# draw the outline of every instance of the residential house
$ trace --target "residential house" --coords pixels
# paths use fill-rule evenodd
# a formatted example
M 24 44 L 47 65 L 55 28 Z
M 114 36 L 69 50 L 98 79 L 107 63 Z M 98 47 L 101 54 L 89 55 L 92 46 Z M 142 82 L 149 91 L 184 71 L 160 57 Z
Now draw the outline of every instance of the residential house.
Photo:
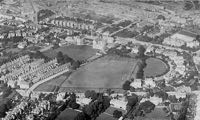
M 7 82 L 8 86 L 12 87 L 10 88 L 15 88 L 17 84 L 17 81 L 15 80 L 10 80 L 8 81 Z
M 137 54 L 139 51 L 138 47 L 139 49 L 139 46 L 133 46 L 131 52 L 132 53 L 133 53 Z
M 198 45 L 200 45 L 198 41 L 194 40 L 196 41 L 189 42 L 185 45 L 190 48 L 196 48 L 200 46 Z
M 26 47 L 27 46 L 27 42 L 25 40 L 24 42 L 20 42 L 18 45 L 18 48 L 22 49 Z
M 162 103 L 162 101 L 163 103 L 162 98 L 157 97 L 153 96 L 153 97 L 148 98 L 144 98 L 140 101 L 142 102 L 149 101 L 156 105 L 156 106 Z
M 106 43 L 107 44 L 105 40 L 100 38 L 96 38 L 98 39 L 93 40 L 93 47 L 94 49 L 98 49 L 104 51 L 105 51 L 106 47 Z
M 152 88 L 156 87 L 156 85 L 155 81 L 151 78 L 147 78 L 144 80 L 144 84 L 143 87 L 148 88 Z
M 199 45 L 198 41 L 195 41 L 196 37 L 196 34 L 189 31 L 185 31 L 183 30 L 179 32 L 174 34 L 175 35 L 173 35 L 169 37 L 164 39 L 163 44 L 168 44 L 168 45 L 180 47 L 186 44 L 187 47 L 191 47 L 191 48 L 199 46 Z
M 129 85 L 137 89 L 138 88 L 142 88 L 142 80 L 140 79 L 134 79 L 134 81 Z
M 19 81 L 18 80 L 17 85 L 19 85 L 20 89 L 29 89 L 31 87 L 32 83 L 29 81 L 25 81 L 21 80 L 23 81 Z

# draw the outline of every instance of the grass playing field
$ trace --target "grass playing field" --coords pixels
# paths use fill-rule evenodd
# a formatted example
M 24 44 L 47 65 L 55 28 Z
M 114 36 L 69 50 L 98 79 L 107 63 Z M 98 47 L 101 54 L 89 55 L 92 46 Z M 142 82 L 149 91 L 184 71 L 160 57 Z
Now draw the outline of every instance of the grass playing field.
M 74 119 L 79 112 L 75 110 L 71 109 L 67 109 L 69 108 L 65 109 L 56 119 L 57 120 L 74 120 Z M 112 117 L 112 114 L 107 114 L 105 113 L 107 112 L 103 113 L 95 120 L 117 120 L 117 119 Z
M 55 58 L 57 54 L 57 52 L 61 51 L 62 52 L 64 53 L 62 54 L 67 54 L 67 55 L 75 60 L 85 60 L 91 57 L 96 54 L 97 50 L 94 49 L 90 46 L 83 45 L 79 46 L 75 45 L 69 45 L 71 46 L 66 46 L 60 47 L 56 49 L 52 50 L 54 49 L 51 49 L 47 51 L 44 52 L 44 55 L 48 56 L 50 58 Z
M 124 82 L 125 81 L 130 79 L 130 77 L 135 77 L 137 71 L 136 67 L 138 62 L 136 59 L 124 57 L 121 57 L 117 55 L 107 55 L 87 64 L 81 67 L 75 71 L 70 74 L 71 73 L 66 73 L 43 84 L 42 84 L 36 88 L 36 91 L 44 91 L 53 92 L 58 86 L 60 92 L 73 91 L 84 91 L 89 89 L 94 90 L 104 90 L 108 88 L 111 88 L 120 91 Z M 147 59 L 147 66 L 144 71 L 145 76 L 156 76 L 164 73 L 167 69 L 167 67 L 165 63 L 159 59 L 154 58 L 151 58 Z
M 151 77 L 151 76 L 155 77 L 163 74 L 168 70 L 168 67 L 166 63 L 159 59 L 155 58 L 150 58 L 146 60 L 147 65 L 145 69 L 144 70 L 144 75 L 147 77 Z
M 61 86 L 64 81 L 67 80 L 67 79 L 71 73 L 66 73 L 53 79 L 38 86 L 35 90 L 36 91 L 42 91 L 49 92 L 53 92 L 57 85 L 58 87 Z
M 62 84 L 62 87 L 75 87 L 94 88 L 122 88 L 122 83 L 123 85 L 124 81 L 128 79 L 131 72 L 133 70 L 137 63 L 137 60 L 130 58 L 121 57 L 116 55 L 108 55 L 103 57 L 84 66 L 83 66 L 71 74 L 69 78 Z

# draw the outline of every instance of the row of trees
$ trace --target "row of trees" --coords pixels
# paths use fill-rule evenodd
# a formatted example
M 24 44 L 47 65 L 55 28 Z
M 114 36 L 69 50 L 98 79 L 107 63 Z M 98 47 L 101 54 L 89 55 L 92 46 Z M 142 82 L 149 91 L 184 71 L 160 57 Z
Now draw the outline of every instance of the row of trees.
M 200 7 L 199 2 L 198 0 L 185 0 L 183 8 L 185 10 L 189 10 L 194 9 L 195 10 L 199 10 Z
M 69 93 L 71 94 L 67 93 L 65 94 L 65 98 L 69 97 L 69 99 L 68 99 L 63 103 L 65 104 L 62 104 L 59 108 L 57 107 L 52 107 L 51 109 L 52 113 L 51 111 L 52 114 L 45 119 L 47 120 L 55 120 L 59 114 L 63 111 L 68 107 L 72 108 L 73 109 L 79 109 L 80 107 L 81 106 L 77 103 L 76 102 L 76 97 L 75 93 Z
M 141 45 L 140 47 L 139 45 L 138 51 L 138 55 L 137 56 L 140 60 L 140 62 L 138 64 L 139 68 L 136 74 L 136 78 L 139 79 L 143 79 L 144 77 L 144 68 L 145 68 L 147 64 L 146 63 L 147 56 L 145 55 L 145 51 L 146 51 L 145 47 Z
M 124 57 L 131 57 L 127 54 L 131 52 L 131 50 L 127 49 L 126 50 L 126 46 L 120 46 L 123 48 L 119 49 L 121 50 L 114 48 L 109 49 L 107 53 L 110 54 L 114 54 Z
M 75 69 L 79 68 L 82 63 L 82 62 L 78 60 L 76 61 L 67 55 L 62 55 L 64 54 L 60 51 L 58 52 L 56 57 L 59 64 L 71 63 L 72 67 L 72 69 L 77 70 Z
M 2 118 L 6 116 L 6 112 L 12 107 L 12 104 L 10 99 L 5 99 L 1 101 L 0 106 L 0 118 Z
M 136 118 L 140 116 L 145 116 L 147 114 L 152 112 L 153 109 L 154 111 L 155 106 L 152 102 L 148 101 L 143 102 L 139 102 L 142 100 L 142 97 L 137 96 L 136 94 L 132 94 L 132 96 L 127 96 L 128 103 L 127 103 L 126 107 L 127 113 L 124 115 L 122 120 L 124 120 L 126 118 L 132 119 Z

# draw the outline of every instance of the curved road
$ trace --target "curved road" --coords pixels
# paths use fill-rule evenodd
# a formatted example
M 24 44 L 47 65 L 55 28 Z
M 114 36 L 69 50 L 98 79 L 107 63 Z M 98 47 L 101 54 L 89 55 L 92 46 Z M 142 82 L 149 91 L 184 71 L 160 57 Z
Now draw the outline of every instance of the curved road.
M 68 69 L 64 70 L 56 74 L 51 76 L 36 83 L 27 90 L 26 93 L 28 96 L 33 90 L 34 92 L 34 88 L 35 89 L 40 85 L 58 76 L 70 71 L 71 70 Z

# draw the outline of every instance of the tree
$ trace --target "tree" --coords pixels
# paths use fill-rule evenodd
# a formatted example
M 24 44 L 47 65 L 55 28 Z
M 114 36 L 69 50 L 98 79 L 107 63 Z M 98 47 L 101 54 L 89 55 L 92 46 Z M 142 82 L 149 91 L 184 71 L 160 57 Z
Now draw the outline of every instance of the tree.
M 161 97 L 163 101 L 168 99 L 168 94 L 167 93 L 163 91 L 158 91 L 160 92 L 156 92 L 155 95 L 157 95 L 160 99 Z
M 166 86 L 165 80 L 164 79 L 162 80 L 158 83 L 158 85 L 160 88 L 165 88 Z
M 138 106 L 140 101 L 140 100 L 136 94 L 132 94 L 132 96 L 127 97 L 128 102 L 126 106 L 127 113 L 124 115 L 122 120 L 123 120 L 128 117 L 129 119 L 133 119 L 135 115 L 133 114 L 135 114 L 135 110 L 139 108 Z
M 165 16 L 161 15 L 159 15 L 158 14 L 157 19 L 160 19 L 165 20 Z
M 150 96 L 153 97 L 154 95 L 154 93 L 152 89 L 147 89 L 147 91 L 150 98 Z
M 67 55 L 64 55 L 64 59 L 65 63 L 71 63 L 71 65 L 74 61 L 72 58 Z
M 5 98 L 9 96 L 12 92 L 12 88 L 10 86 L 6 87 L 3 91 L 3 93 L 2 97 Z
M 192 5 L 194 4 L 190 1 L 188 1 L 186 0 L 184 4 L 184 9 L 186 10 L 190 10 L 194 7 L 196 7 Z
M 114 110 L 113 115 L 114 118 L 120 118 L 122 116 L 122 112 L 117 110 Z
M 65 100 L 68 96 L 69 98 L 69 95 L 67 91 L 64 96 L 64 98 Z
M 127 80 L 128 81 L 124 81 L 126 82 L 122 85 L 123 90 L 130 90 L 130 86 L 131 82 Z
M 69 108 L 70 107 L 73 109 L 77 109 L 81 106 L 75 102 L 70 102 L 69 104 Z
M 76 69 L 80 67 L 81 63 L 80 61 L 74 61 L 72 64 L 72 69 L 76 70 Z
M 170 95 L 168 98 L 170 102 L 175 103 L 178 101 L 178 100 L 175 95 Z
M 63 53 L 60 51 L 57 53 L 56 59 L 57 58 L 58 63 L 63 64 L 65 63 L 64 59 L 65 61 Z
M 90 94 L 92 95 L 90 96 L 92 100 L 96 100 L 98 97 L 97 93 L 93 90 L 92 90 Z
M 140 61 L 138 65 L 139 67 L 139 69 L 136 74 L 136 78 L 139 79 L 143 79 L 144 75 L 144 68 L 145 68 L 147 64 L 146 63 L 146 59 L 145 61 L 144 56 Z
M 98 97 L 97 93 L 93 90 L 89 91 L 91 90 L 87 90 L 85 93 L 85 97 L 87 98 L 91 98 L 92 100 L 96 100 Z
M 135 92 L 135 88 L 132 86 L 130 86 L 130 90 L 131 92 Z
M 187 110 L 189 105 L 189 101 L 185 101 L 184 103 L 183 101 L 182 108 L 183 109 L 181 109 L 179 114 L 180 114 L 177 120 L 187 120 Z
M 143 69 L 139 69 L 136 74 L 136 78 L 139 79 L 143 79 L 144 75 L 144 70 Z
M 115 92 L 111 90 L 113 89 L 111 89 L 110 88 L 106 90 L 106 92 L 109 96 Z
M 77 114 L 77 116 L 73 119 L 76 120 L 91 120 L 91 117 L 84 113 L 85 112 L 81 112 Z
M 147 101 L 140 103 L 140 104 L 139 108 L 140 106 L 139 110 L 140 108 L 140 112 L 141 110 L 145 112 L 146 113 L 150 113 L 153 109 L 154 111 L 155 105 L 154 103 L 153 105 L 153 103 L 149 101 Z
M 69 100 L 72 101 L 76 101 L 76 94 L 75 93 L 71 93 L 70 96 Z
M 132 94 L 132 96 L 130 96 L 126 99 L 128 99 L 128 101 L 127 105 L 133 107 L 131 106 L 135 106 L 138 101 L 138 96 L 136 94 Z
M 43 99 L 46 100 L 53 101 L 53 99 L 54 95 L 51 93 L 49 94 L 46 95 L 46 97 L 45 95 Z
M 6 111 L 7 113 L 8 109 L 6 105 L 7 104 L 4 104 L 0 105 L 0 118 L 2 118 L 6 116 Z
M 144 46 L 140 45 L 138 49 L 138 57 L 141 58 L 145 57 L 145 54 L 144 54 L 146 50 Z
M 196 38 L 197 41 L 200 42 L 200 35 L 197 35 Z
M 91 93 L 90 95 L 91 91 L 90 90 L 86 90 L 88 91 L 85 91 L 85 96 L 86 98 L 90 98 L 91 97 Z
M 123 117 L 123 119 L 121 120 L 124 120 L 126 118 L 133 119 L 138 116 L 145 116 L 146 113 L 150 113 L 155 107 L 155 105 L 149 101 L 147 101 L 140 103 L 140 102 L 142 99 L 142 97 L 138 97 L 136 94 L 132 94 L 132 95 L 129 99 L 128 97 L 127 109 L 126 107 L 127 112 Z
M 44 93 L 40 93 L 39 95 L 39 99 L 42 100 L 45 96 L 45 94 Z
M 2 118 L 6 116 L 6 112 L 12 107 L 12 101 L 11 103 L 10 99 L 3 99 L 5 100 L 1 101 L 0 106 L 0 118 Z
M 91 118 L 93 120 L 95 120 L 101 113 L 105 112 L 105 111 L 110 105 L 110 98 L 109 98 L 105 96 L 102 95 L 104 94 L 99 94 L 98 98 L 94 101 L 89 103 L 89 105 L 86 105 L 83 109 L 83 113 L 80 113 L 80 115 L 76 115 L 80 117 L 87 116 L 91 116 L 88 118 Z M 89 120 L 91 120 L 89 119 L 87 119 Z

